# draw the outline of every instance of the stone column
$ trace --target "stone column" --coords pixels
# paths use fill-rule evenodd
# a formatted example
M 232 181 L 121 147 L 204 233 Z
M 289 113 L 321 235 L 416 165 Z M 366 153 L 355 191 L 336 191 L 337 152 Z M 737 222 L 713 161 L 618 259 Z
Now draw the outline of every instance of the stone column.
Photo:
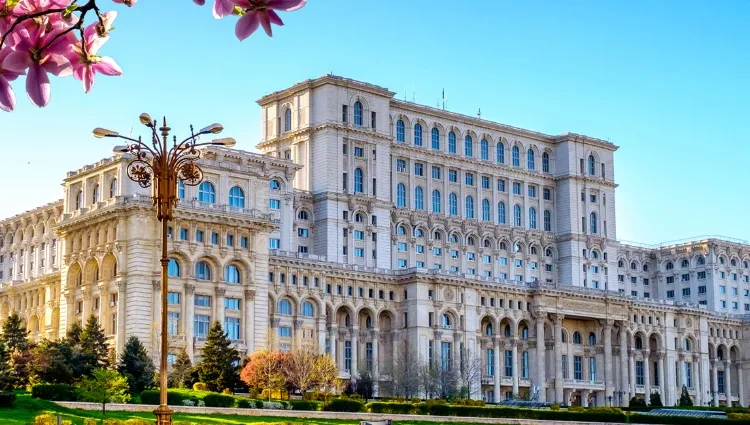
M 373 357 L 372 361 L 373 367 L 371 372 L 373 377 L 374 386 L 374 390 L 377 391 L 378 387 L 379 375 L 379 364 L 380 360 L 379 349 L 380 332 L 379 332 L 376 327 L 372 334 L 372 345 Z
M 632 350 L 629 354 L 630 374 L 630 393 L 629 398 L 635 396 L 636 392 L 636 384 L 637 378 L 636 380 L 635 365 L 635 354 Z
M 719 407 L 718 382 L 718 376 L 717 371 L 718 361 L 714 360 L 710 363 L 713 367 L 712 371 L 712 375 L 713 407 Z
M 663 351 L 659 351 L 657 355 L 658 355 L 658 365 L 660 369 L 659 378 L 660 396 L 664 405 L 667 405 L 666 397 L 667 381 L 666 353 Z
M 539 387 L 539 402 L 546 402 L 546 387 L 545 383 L 546 377 L 546 372 L 545 368 L 546 366 L 545 357 L 546 351 L 544 333 L 544 323 L 546 316 L 546 312 L 538 311 L 536 316 L 536 346 L 537 360 L 535 369 L 537 374 L 537 384 Z
M 502 346 L 501 345 L 501 341 L 499 336 L 495 336 L 494 353 L 494 390 L 493 388 L 495 403 L 498 403 L 501 399 L 501 358 L 500 354 Z
M 685 382 L 684 377 L 684 354 L 678 354 L 678 360 L 676 369 L 677 385 L 677 390 L 676 401 L 678 401 L 681 394 L 681 390 L 684 383 Z
M 518 356 L 518 340 L 516 336 L 511 339 L 512 359 L 512 373 L 513 395 L 515 398 L 518 394 L 519 384 L 518 363 L 519 365 Z
M 627 337 L 627 333 L 624 322 L 620 322 L 620 329 L 619 341 L 620 349 L 620 372 L 621 376 L 620 389 L 623 393 L 621 403 L 624 406 L 628 406 L 630 397 L 629 392 L 628 359 Z
M 702 406 L 702 389 L 700 373 L 700 359 L 698 354 L 694 354 L 693 358 L 692 369 L 693 376 L 692 378 L 696 396 L 695 401 L 697 406 Z
M 605 399 L 613 394 L 614 388 L 614 382 L 613 378 L 614 372 L 614 368 L 612 356 L 612 347 L 611 332 L 614 321 L 610 319 L 604 320 L 604 366 L 605 388 Z
M 650 352 L 644 349 L 643 354 L 643 360 L 644 368 L 643 366 L 644 380 L 644 387 L 645 399 L 648 404 L 650 397 L 651 392 L 650 373 Z
M 184 330 L 185 328 L 186 350 L 192 361 L 194 352 L 194 343 L 193 339 L 194 335 L 194 297 L 195 285 L 189 284 L 185 284 L 185 322 Z
M 743 364 L 738 362 L 736 365 L 738 372 L 738 386 L 739 404 L 744 406 L 745 400 L 744 382 L 743 375 Z
M 354 377 L 357 373 L 358 369 L 358 340 L 359 328 L 356 326 L 351 329 L 351 367 L 350 376 Z
M 553 316 L 554 322 L 554 335 L 553 337 L 555 342 L 554 346 L 555 368 L 555 403 L 564 404 L 563 380 L 562 369 L 562 352 L 561 348 L 562 342 L 562 323 L 564 316 L 558 313 Z
M 122 352 L 126 338 L 125 324 L 126 308 L 126 281 L 118 281 L 117 314 L 117 340 L 116 338 L 117 353 Z
M 255 290 L 245 290 L 244 294 L 245 296 L 245 341 L 248 354 L 255 352 L 254 335 L 255 324 L 254 315 L 254 306 Z
M 731 360 L 727 359 L 725 362 L 725 391 L 727 402 L 727 406 L 730 407 L 732 406 L 731 397 Z
M 226 289 L 222 288 L 215 288 L 215 292 L 214 315 L 216 320 L 224 327 L 225 306 L 224 305 L 225 299 Z

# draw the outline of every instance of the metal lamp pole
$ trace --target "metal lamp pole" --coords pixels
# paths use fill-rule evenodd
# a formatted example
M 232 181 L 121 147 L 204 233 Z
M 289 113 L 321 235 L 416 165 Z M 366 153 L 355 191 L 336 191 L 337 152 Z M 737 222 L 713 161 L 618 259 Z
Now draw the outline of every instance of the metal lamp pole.
M 121 135 L 117 132 L 97 127 L 92 134 L 98 138 L 109 137 L 127 140 L 130 144 L 115 147 L 114 151 L 120 153 L 131 153 L 134 157 L 127 166 L 127 176 L 145 189 L 154 184 L 152 196 L 158 219 L 162 224 L 161 235 L 162 249 L 160 262 L 161 266 L 161 288 L 160 395 L 160 405 L 155 411 L 157 425 L 168 425 L 172 423 L 171 416 L 173 412 L 167 405 L 167 357 L 168 345 L 167 318 L 168 266 L 169 262 L 167 245 L 168 229 L 168 221 L 173 218 L 173 209 L 178 200 L 177 186 L 179 181 L 191 186 L 199 185 L 203 178 L 203 172 L 197 163 L 201 153 L 196 147 L 209 145 L 232 146 L 237 142 L 231 138 L 216 139 L 205 143 L 196 143 L 201 135 L 220 133 L 224 128 L 219 124 L 212 124 L 196 133 L 190 125 L 190 136 L 178 144 L 173 135 L 171 148 L 168 143 L 170 130 L 164 117 L 162 126 L 157 128 L 157 121 L 151 119 L 146 112 L 139 117 L 141 123 L 151 129 L 151 144 L 144 143 L 141 138 L 135 139 Z

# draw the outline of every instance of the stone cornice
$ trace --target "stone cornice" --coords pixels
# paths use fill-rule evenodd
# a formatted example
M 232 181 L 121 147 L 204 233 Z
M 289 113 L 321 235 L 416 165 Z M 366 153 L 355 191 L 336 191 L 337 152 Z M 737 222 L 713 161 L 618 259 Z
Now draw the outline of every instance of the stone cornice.
M 371 84 L 331 74 L 327 74 L 320 77 L 303 81 L 283 90 L 277 91 L 264 96 L 256 101 L 261 106 L 284 99 L 303 91 L 310 90 L 328 84 L 353 89 L 380 96 L 384 96 L 390 98 L 396 94 L 386 88 Z
M 271 147 L 277 144 L 287 142 L 297 143 L 296 142 L 309 139 L 310 135 L 313 133 L 331 129 L 342 132 L 349 135 L 354 135 L 361 136 L 363 141 L 367 139 L 389 143 L 393 141 L 392 135 L 379 132 L 369 127 L 359 126 L 355 126 L 351 124 L 334 121 L 326 121 L 296 130 L 289 131 L 275 137 L 270 138 L 260 142 L 255 147 L 260 150 Z
M 2 235 L 10 229 L 14 230 L 26 225 L 30 222 L 38 222 L 40 218 L 45 221 L 50 217 L 57 217 L 62 214 L 63 200 L 59 199 L 28 211 L 23 212 L 2 220 L 0 220 L 0 235 Z

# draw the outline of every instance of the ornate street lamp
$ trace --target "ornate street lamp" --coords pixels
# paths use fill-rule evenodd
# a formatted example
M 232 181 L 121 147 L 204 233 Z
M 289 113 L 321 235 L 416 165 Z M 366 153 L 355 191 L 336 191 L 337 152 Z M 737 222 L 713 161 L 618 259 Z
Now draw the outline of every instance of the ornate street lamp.
M 124 136 L 114 131 L 96 127 L 92 134 L 98 138 L 110 137 L 127 140 L 129 144 L 115 147 L 114 151 L 120 153 L 131 153 L 134 157 L 127 166 L 127 176 L 145 189 L 154 184 L 152 195 L 158 219 L 162 224 L 161 286 L 160 405 L 154 412 L 157 418 L 157 425 L 170 425 L 172 412 L 167 405 L 167 353 L 168 349 L 167 334 L 168 255 L 167 246 L 168 221 L 173 218 L 173 209 L 178 200 L 177 186 L 179 181 L 191 186 L 199 185 L 203 178 L 203 172 L 197 163 L 202 153 L 195 148 L 208 145 L 234 146 L 236 142 L 233 138 L 218 139 L 198 144 L 199 136 L 220 133 L 224 128 L 219 124 L 212 124 L 195 133 L 192 124 L 190 128 L 190 136 L 178 144 L 175 135 L 172 139 L 172 145 L 168 146 L 170 129 L 164 117 L 162 126 L 157 128 L 157 122 L 144 112 L 139 118 L 140 122 L 151 129 L 151 143 L 144 143 L 140 137 L 136 139 Z

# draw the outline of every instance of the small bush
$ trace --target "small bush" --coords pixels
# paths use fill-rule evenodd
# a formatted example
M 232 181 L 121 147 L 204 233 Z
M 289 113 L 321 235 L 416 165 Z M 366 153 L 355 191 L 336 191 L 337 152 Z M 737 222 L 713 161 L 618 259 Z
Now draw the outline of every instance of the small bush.
M 602 406 L 600 407 L 590 407 L 586 409 L 586 412 L 591 413 L 610 413 L 623 414 L 623 410 L 617 407 L 608 407 Z
M 255 407 L 258 409 L 263 409 L 264 405 L 264 402 L 261 400 L 256 400 L 255 403 Z
M 481 400 L 463 399 L 456 399 L 451 402 L 452 405 L 467 406 L 473 406 L 480 407 L 485 406 L 485 402 Z
M 420 403 L 423 401 L 419 398 L 415 397 L 411 399 L 411 403 L 415 404 Z
M 359 400 L 359 401 L 363 400 L 362 396 L 361 395 L 357 393 L 354 393 L 350 395 L 349 394 L 348 398 L 354 400 Z
M 418 414 L 419 406 L 411 403 L 401 403 L 379 402 L 372 402 L 367 405 L 368 410 L 372 413 L 393 414 Z
M 250 399 L 257 399 L 259 396 L 259 391 L 256 389 L 250 389 L 248 393 Z
M 34 420 L 33 424 L 36 425 L 57 425 L 57 420 L 56 416 L 49 414 L 42 414 L 35 417 Z
M 123 425 L 123 421 L 118 419 L 104 419 L 102 425 Z
M 174 424 L 172 425 L 195 425 L 191 422 L 185 421 L 177 421 L 172 423 Z
M 72 420 L 62 420 L 61 423 L 61 425 L 73 425 Z
M 558 404 L 553 404 L 550 406 L 550 410 L 555 411 L 559 411 L 560 409 L 560 405 Z
M 32 387 L 32 397 L 44 400 L 59 401 L 77 401 L 76 387 L 66 384 L 37 384 Z
M 243 398 L 238 398 L 240 399 L 236 399 L 236 402 L 235 407 L 240 408 L 251 408 L 251 400 L 250 400 Z
M 15 393 L 8 391 L 0 391 L 0 408 L 8 408 L 13 407 L 14 402 L 16 398 L 16 397 Z
M 233 396 L 221 394 L 212 393 L 207 395 L 203 398 L 206 407 L 232 407 L 235 403 L 235 399 Z
M 168 404 L 171 405 L 175 405 L 194 406 L 199 405 L 199 397 L 190 393 L 185 390 L 168 390 L 167 394 Z M 142 404 L 153 405 L 160 405 L 160 394 L 159 390 L 146 390 L 141 393 L 140 398 Z M 186 404 L 186 401 L 191 401 L 193 404 Z
M 314 401 L 290 401 L 291 410 L 300 411 L 318 411 L 318 403 Z
M 99 421 L 93 418 L 85 418 L 83 422 L 83 425 L 98 425 L 99 423 Z
M 260 399 L 271 400 L 288 400 L 288 394 L 286 391 L 278 390 L 272 390 L 264 389 L 261 393 L 259 397 Z M 270 398 L 269 396 L 270 393 Z
M 221 394 L 228 395 L 232 395 L 234 394 L 233 391 L 228 388 L 224 388 L 226 389 L 222 390 Z
M 334 399 L 328 402 L 323 405 L 323 411 L 344 412 L 363 412 L 365 407 L 363 403 L 357 400 L 350 399 L 346 399 L 338 398 L 339 399 Z
M 750 421 L 750 413 L 728 413 L 727 417 L 730 419 L 745 420 Z
M 130 419 L 125 422 L 125 425 L 152 425 L 153 421 L 149 421 L 145 419 Z
M 201 382 L 198 382 L 193 385 L 193 390 L 196 391 L 208 391 L 208 388 L 206 384 Z
M 576 412 L 574 413 L 584 412 L 585 410 L 584 406 L 576 405 L 575 406 L 571 406 L 567 408 L 568 412 Z

